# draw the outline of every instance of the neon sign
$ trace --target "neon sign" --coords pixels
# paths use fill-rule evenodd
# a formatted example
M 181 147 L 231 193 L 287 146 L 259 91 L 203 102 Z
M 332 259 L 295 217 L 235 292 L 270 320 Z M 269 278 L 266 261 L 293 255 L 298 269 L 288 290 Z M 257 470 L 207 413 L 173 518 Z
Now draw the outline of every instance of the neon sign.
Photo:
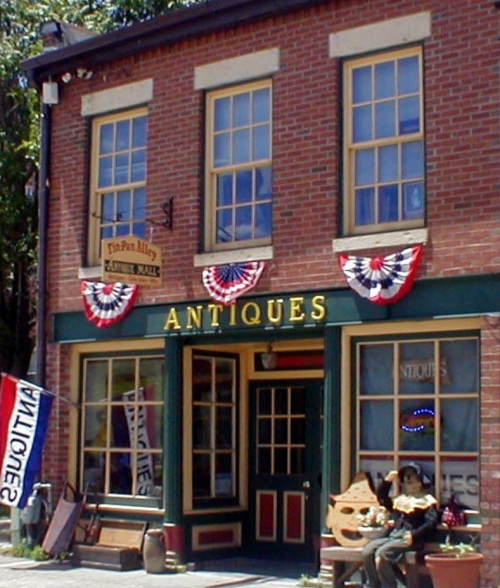
M 434 429 L 435 419 L 435 410 L 428 408 L 419 408 L 408 414 L 402 414 L 400 428 L 404 431 L 410 433 L 415 433 L 422 432 L 427 429 Z

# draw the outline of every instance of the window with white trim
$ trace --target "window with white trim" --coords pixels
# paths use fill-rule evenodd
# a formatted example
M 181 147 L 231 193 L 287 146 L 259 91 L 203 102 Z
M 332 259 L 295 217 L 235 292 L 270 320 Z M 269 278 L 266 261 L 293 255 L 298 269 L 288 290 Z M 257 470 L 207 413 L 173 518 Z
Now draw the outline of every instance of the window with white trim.
M 357 340 L 355 344 L 356 360 L 357 437 L 356 442 L 357 470 L 370 472 L 374 481 L 378 481 L 391 470 L 413 461 L 420 463 L 433 483 L 436 495 L 442 504 L 453 494 L 464 504 L 471 508 L 479 508 L 479 338 L 473 334 L 379 340 Z
M 122 113 L 95 118 L 92 126 L 92 156 L 89 249 L 89 263 L 98 263 L 101 257 L 101 243 L 102 239 L 131 235 L 135 235 L 142 238 L 146 237 L 146 184 L 147 162 L 147 125 L 148 121 L 147 110 L 143 108 Z
M 344 234 L 351 235 L 420 227 L 424 225 L 425 205 L 425 169 L 423 100 L 422 50 L 416 47 L 347 61 L 344 65 L 345 86 L 344 103 L 345 136 L 344 159 Z
M 270 81 L 263 81 L 211 92 L 207 95 L 207 126 L 206 237 L 206 251 L 212 251 L 270 244 L 272 235 L 272 87 Z

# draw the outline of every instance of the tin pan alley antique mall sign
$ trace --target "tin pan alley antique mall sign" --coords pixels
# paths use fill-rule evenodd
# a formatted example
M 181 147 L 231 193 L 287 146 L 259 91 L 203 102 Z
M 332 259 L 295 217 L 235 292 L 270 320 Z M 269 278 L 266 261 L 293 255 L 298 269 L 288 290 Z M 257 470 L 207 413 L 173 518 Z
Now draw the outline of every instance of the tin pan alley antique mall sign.
M 131 283 L 150 287 L 161 286 L 161 251 L 159 247 L 138 237 L 130 235 L 128 236 L 102 240 L 103 282 L 120 282 Z

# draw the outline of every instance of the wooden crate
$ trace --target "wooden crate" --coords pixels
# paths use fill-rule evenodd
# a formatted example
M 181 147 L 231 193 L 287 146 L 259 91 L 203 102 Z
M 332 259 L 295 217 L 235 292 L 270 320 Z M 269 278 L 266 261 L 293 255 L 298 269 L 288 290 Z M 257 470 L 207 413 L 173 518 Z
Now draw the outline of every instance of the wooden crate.
M 91 545 L 78 543 L 73 544 L 72 564 L 80 566 L 121 571 L 135 570 L 142 568 L 141 554 L 142 546 L 147 525 L 141 522 L 100 519 L 99 526 L 95 543 Z

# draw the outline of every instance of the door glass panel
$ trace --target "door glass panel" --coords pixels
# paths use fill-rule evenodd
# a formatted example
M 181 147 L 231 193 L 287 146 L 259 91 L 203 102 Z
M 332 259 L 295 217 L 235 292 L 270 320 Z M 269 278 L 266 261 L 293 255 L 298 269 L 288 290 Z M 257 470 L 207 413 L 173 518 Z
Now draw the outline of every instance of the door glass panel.
M 215 363 L 216 373 L 215 390 L 216 400 L 220 402 L 227 402 L 232 400 L 233 394 L 233 388 L 235 377 L 233 372 L 234 368 L 234 360 L 218 359 Z
M 300 475 L 305 473 L 305 450 L 303 446 L 299 448 L 291 448 L 291 457 L 290 474 Z
M 193 360 L 193 401 L 208 401 L 211 396 L 211 362 L 207 359 L 199 357 Z
M 291 444 L 305 444 L 305 419 L 293 419 L 291 422 Z
M 258 462 L 257 469 L 258 473 L 263 474 L 269 474 L 272 472 L 271 453 L 271 448 L 267 447 L 260 447 L 258 450 Z
M 292 415 L 305 415 L 305 393 L 303 388 L 293 388 L 291 396 L 291 409 L 290 411 Z
M 226 454 L 220 454 L 216 456 L 215 477 L 215 496 L 232 496 L 234 492 L 233 487 L 232 474 L 233 470 L 232 457 L 230 453 Z
M 193 492 L 194 496 L 199 498 L 204 497 L 209 497 L 211 494 L 211 472 L 210 455 L 205 453 L 201 454 L 193 454 Z
M 210 448 L 211 438 L 211 427 L 210 408 L 205 406 L 195 406 L 193 409 L 193 448 L 206 449 Z
M 271 421 L 268 419 L 260 419 L 258 425 L 258 444 L 271 444 Z
M 203 505 L 208 505 L 208 499 L 225 498 L 233 498 L 235 491 L 237 443 L 236 424 L 237 415 L 236 394 L 236 357 L 193 355 L 192 366 L 192 434 L 193 494 L 194 500 L 203 499 Z
M 288 450 L 285 448 L 275 448 L 274 453 L 274 474 L 285 474 L 289 473 L 288 464 Z
M 295 474 L 300 473 L 303 466 L 306 437 L 306 422 L 305 391 L 303 387 L 280 387 L 273 388 L 262 388 L 258 390 L 257 423 L 257 452 L 259 457 L 256 473 L 287 474 Z M 275 408 L 271 416 L 268 411 L 273 407 Z
M 287 444 L 288 438 L 288 419 L 284 418 L 278 418 L 274 420 L 275 434 L 275 443 L 280 444 Z
M 218 407 L 216 410 L 216 448 L 231 448 L 232 444 L 233 433 L 232 420 L 233 412 L 231 407 Z
M 270 415 L 272 411 L 272 390 L 267 388 L 261 388 L 258 392 L 258 411 L 259 415 Z
M 275 400 L 274 411 L 276 415 L 286 415 L 288 412 L 288 388 L 275 388 Z

